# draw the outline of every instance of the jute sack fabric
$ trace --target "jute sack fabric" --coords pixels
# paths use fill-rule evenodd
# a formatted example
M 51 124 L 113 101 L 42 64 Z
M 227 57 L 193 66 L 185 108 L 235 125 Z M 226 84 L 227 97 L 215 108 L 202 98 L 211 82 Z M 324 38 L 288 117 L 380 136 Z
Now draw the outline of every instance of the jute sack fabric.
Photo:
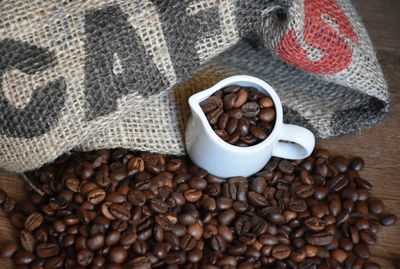
M 264 79 L 276 89 L 282 100 L 286 122 L 299 124 L 311 129 L 320 138 L 347 133 L 371 126 L 387 113 L 389 102 L 387 86 L 365 29 L 348 0 L 281 1 L 251 0 L 143 1 L 21 1 L 0 1 L 0 167 L 19 172 L 34 169 L 73 149 L 87 150 L 120 147 L 170 154 L 184 154 L 184 126 L 189 114 L 187 99 L 193 93 L 207 88 L 227 76 L 235 74 L 250 74 Z M 257 38 L 247 38 L 252 33 L 257 33 Z

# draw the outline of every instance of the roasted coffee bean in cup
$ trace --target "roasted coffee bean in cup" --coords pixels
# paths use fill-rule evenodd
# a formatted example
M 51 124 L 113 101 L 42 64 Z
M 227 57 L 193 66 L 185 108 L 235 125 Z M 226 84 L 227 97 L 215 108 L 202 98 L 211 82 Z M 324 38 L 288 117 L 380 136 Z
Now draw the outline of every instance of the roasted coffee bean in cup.
M 331 156 L 330 152 L 321 149 L 314 151 L 313 155 L 301 161 L 296 161 L 274 158 L 258 173 L 248 178 L 243 177 L 219 178 L 192 164 L 188 159 L 117 149 L 83 153 L 75 153 L 59 158 L 56 162 L 26 175 L 32 184 L 42 191 L 43 196 L 28 187 L 31 196 L 26 200 L 16 201 L 0 189 L 0 207 L 19 231 L 14 242 L 1 242 L 1 257 L 11 259 L 16 268 L 217 268 L 381 268 L 370 260 L 370 247 L 378 243 L 378 229 L 396 224 L 397 217 L 386 210 L 383 202 L 371 196 L 372 185 L 359 174 L 365 164 L 361 158 L 348 159 L 343 156 Z M 255 97 L 256 93 L 248 91 L 246 95 Z
M 230 144 L 243 147 L 257 144 L 266 139 L 273 129 L 275 121 L 276 113 L 272 99 L 260 92 L 255 87 L 245 87 L 237 85 L 230 85 L 215 93 L 200 103 L 200 105 L 214 131 L 221 139 Z

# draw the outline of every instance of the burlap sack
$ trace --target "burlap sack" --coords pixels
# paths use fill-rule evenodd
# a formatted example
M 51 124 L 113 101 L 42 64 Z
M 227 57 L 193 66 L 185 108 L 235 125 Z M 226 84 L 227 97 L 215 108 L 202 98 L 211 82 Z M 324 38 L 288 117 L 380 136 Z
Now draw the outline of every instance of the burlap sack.
M 387 86 L 364 27 L 348 0 L 269 1 L 265 0 L 202 0 L 180 1 L 176 0 L 84 1 L 27 1 L 5 0 L 0 2 L 0 165 L 8 170 L 24 171 L 36 168 L 73 148 L 85 150 L 109 147 L 123 147 L 169 154 L 184 154 L 183 130 L 188 116 L 187 98 L 193 93 L 205 89 L 224 77 L 235 74 L 254 75 L 266 80 L 278 91 L 284 106 L 286 122 L 299 124 L 311 129 L 317 136 L 322 138 L 346 133 L 370 126 L 383 117 L 388 109 L 388 95 Z M 257 33 L 258 38 L 245 38 L 252 32 Z

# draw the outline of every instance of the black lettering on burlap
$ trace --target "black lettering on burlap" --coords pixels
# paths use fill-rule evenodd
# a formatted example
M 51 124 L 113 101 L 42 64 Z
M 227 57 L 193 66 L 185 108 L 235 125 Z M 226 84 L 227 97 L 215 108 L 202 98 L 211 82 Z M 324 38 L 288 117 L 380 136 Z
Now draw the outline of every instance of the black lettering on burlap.
M 147 53 L 143 44 L 140 38 L 128 21 L 128 17 L 116 6 L 110 6 L 97 10 L 89 11 L 85 16 L 85 33 L 87 38 L 85 68 L 85 93 L 88 104 L 86 115 L 86 120 L 91 120 L 108 114 L 117 110 L 117 103 L 118 99 L 130 93 L 139 92 L 143 97 L 148 97 L 161 91 L 166 89 L 169 84 L 168 80 L 160 73 L 155 64 Z M 114 63 L 116 58 L 119 59 L 120 72 L 114 72 Z
M 195 47 L 197 41 L 205 37 L 212 37 L 221 33 L 221 28 L 219 20 L 218 8 L 215 7 L 199 11 L 194 15 L 190 16 L 187 9 L 193 1 L 155 0 L 151 1 L 156 5 L 159 12 L 164 34 L 177 77 L 183 80 L 187 78 L 197 70 L 200 65 L 200 62 L 198 52 Z
M 5 95 L 2 86 L 2 77 L 6 71 L 15 68 L 27 74 L 34 74 L 45 69 L 52 67 L 56 64 L 56 59 L 47 49 L 43 48 L 23 42 L 10 39 L 5 39 L 0 41 L 0 133 L 9 137 L 28 138 L 32 138 L 42 135 L 52 128 L 58 119 L 65 100 L 66 89 L 66 85 L 63 78 L 50 82 L 45 86 L 34 89 L 29 102 L 23 109 L 17 108 L 11 104 Z

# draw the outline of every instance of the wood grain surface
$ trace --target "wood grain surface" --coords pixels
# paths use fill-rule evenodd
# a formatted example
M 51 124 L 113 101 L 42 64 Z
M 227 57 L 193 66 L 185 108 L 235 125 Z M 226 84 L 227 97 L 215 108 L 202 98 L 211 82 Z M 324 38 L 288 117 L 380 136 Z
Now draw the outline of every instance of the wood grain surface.
M 328 149 L 335 153 L 339 153 L 345 156 L 360 156 L 364 158 L 366 163 L 362 176 L 374 185 L 372 195 L 384 201 L 387 210 L 394 213 L 400 218 L 400 0 L 354 0 L 353 2 L 364 22 L 376 49 L 387 80 L 390 86 L 391 100 L 391 110 L 388 116 L 381 122 L 372 128 L 358 133 L 326 140 L 318 141 L 317 145 Z M 378 235 L 378 244 L 372 248 L 372 260 L 381 264 L 382 268 L 400 268 L 394 264 L 400 261 L 400 221 L 394 226 L 382 229 Z M 21 199 L 26 195 L 23 180 L 14 174 L 0 170 L 0 187 L 16 199 Z M 16 233 L 9 221 L 0 209 L 0 247 L 7 241 L 15 237 Z M 0 259 L 0 269 L 13 268 L 8 260 Z

